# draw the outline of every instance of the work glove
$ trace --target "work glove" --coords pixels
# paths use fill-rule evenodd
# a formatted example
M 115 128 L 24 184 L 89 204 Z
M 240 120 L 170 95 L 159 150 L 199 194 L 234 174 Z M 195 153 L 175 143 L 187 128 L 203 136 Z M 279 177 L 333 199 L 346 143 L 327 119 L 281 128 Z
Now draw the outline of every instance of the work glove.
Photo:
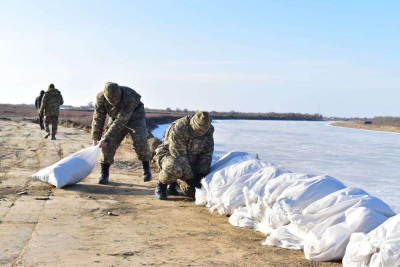
M 187 196 L 193 198 L 195 197 L 195 187 L 191 185 L 194 179 L 190 179 L 186 181 L 180 181 L 179 184 L 181 191 Z
M 200 174 L 196 174 L 194 178 L 184 181 L 180 181 L 180 183 L 179 183 L 181 191 L 187 196 L 194 198 L 195 196 L 195 190 L 196 188 L 200 189 L 202 187 L 201 182 L 201 180 L 207 175 L 203 173 L 198 173 Z

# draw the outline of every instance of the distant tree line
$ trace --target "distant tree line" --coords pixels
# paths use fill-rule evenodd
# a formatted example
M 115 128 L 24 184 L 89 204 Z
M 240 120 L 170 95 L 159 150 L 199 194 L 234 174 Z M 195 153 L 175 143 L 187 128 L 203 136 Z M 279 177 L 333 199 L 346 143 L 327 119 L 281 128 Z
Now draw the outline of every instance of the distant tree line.
M 380 117 L 374 117 L 372 120 L 372 124 L 377 125 L 393 126 L 400 127 L 400 117 L 382 116 L 378 116 Z
M 240 112 L 232 110 L 228 112 L 220 111 L 210 111 L 210 113 L 214 118 L 219 119 L 243 119 L 266 120 L 309 120 L 313 121 L 324 120 L 323 116 L 320 114 L 315 114 L 293 113 L 283 113 L 269 112 L 265 113 L 257 112 L 259 113 L 249 112 Z M 158 113 L 163 114 L 183 116 L 187 114 L 195 113 L 197 110 L 189 110 L 186 108 L 182 109 L 178 108 L 173 109 L 169 107 L 164 110 L 158 109 L 154 109 L 146 108 L 147 113 Z

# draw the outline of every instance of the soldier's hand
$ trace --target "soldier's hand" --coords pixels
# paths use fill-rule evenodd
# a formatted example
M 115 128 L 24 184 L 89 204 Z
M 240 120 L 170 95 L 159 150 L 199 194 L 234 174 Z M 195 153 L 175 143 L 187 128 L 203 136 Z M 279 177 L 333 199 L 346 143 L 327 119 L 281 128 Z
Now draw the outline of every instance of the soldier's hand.
M 101 140 L 99 144 L 99 148 L 102 148 L 107 146 L 107 142 L 105 140 Z
M 93 140 L 93 146 L 97 146 L 98 145 L 98 141 L 97 140 Z

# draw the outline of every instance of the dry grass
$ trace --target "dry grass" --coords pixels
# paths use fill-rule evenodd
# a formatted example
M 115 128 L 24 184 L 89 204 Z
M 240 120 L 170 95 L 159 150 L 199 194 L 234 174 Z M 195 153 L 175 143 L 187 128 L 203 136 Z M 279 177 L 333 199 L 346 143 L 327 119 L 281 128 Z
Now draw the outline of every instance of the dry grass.
M 393 132 L 400 133 L 400 127 L 394 126 L 377 125 L 371 124 L 364 124 L 364 122 L 348 122 L 350 123 L 343 122 L 344 123 L 340 122 L 331 124 L 332 126 L 336 126 L 348 128 L 359 129 L 376 131 L 391 132 Z
M 25 141 L 27 148 L 31 148 L 31 144 L 29 138 L 31 134 L 29 132 L 25 140 Z
M 19 168 L 23 162 L 28 158 L 26 157 L 21 157 L 21 152 L 19 151 L 15 151 L 17 152 L 14 152 L 15 159 L 12 165 L 15 168 Z
M 389 126 L 400 127 L 400 117 L 391 117 L 387 116 L 385 117 L 374 117 L 372 120 L 372 124 L 374 125 Z
M 38 116 L 36 108 L 32 105 L 10 105 L 0 104 L 0 117 L 13 118 L 37 118 Z M 73 121 L 81 123 L 88 126 L 91 125 L 93 113 L 93 111 L 75 110 L 60 110 L 59 120 L 67 120 L 69 119 Z
M 44 138 L 42 138 L 36 151 L 35 152 L 36 157 L 38 162 L 38 169 L 41 169 L 42 165 L 43 148 L 44 142 Z
M 63 159 L 64 155 L 63 153 L 63 149 L 61 143 L 59 143 L 57 147 L 56 143 L 53 143 L 55 149 L 58 155 L 60 160 Z

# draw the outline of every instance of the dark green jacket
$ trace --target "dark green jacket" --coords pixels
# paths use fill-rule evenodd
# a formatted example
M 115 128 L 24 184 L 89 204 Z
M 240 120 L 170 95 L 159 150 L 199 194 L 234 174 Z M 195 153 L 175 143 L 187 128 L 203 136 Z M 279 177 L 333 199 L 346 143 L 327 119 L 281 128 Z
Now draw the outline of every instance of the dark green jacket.
M 54 88 L 49 88 L 45 93 L 42 100 L 40 108 L 39 114 L 42 114 L 47 117 L 52 116 L 59 116 L 59 107 L 64 104 L 63 98 L 59 90 L 58 90 Z

